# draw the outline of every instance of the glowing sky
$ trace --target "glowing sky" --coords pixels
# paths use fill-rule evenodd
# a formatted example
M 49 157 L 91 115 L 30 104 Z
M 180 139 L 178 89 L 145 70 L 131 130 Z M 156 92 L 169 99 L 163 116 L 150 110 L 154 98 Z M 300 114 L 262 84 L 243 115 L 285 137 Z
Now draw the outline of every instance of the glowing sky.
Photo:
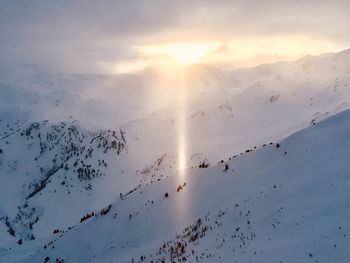
M 241 0 L 232 1 L 224 0 L 179 0 L 175 1 L 159 0 L 125 0 L 43 1 L 0 0 L 0 53 L 1 67 L 24 64 L 32 64 L 40 68 L 71 72 L 81 72 L 128 73 L 156 66 L 167 66 L 174 64 L 204 63 L 227 69 L 249 66 L 283 60 L 295 59 L 308 54 L 314 55 L 327 52 L 334 52 L 350 47 L 350 1 L 311 0 L 301 1 L 293 0 L 283 1 L 267 0 L 263 1 Z

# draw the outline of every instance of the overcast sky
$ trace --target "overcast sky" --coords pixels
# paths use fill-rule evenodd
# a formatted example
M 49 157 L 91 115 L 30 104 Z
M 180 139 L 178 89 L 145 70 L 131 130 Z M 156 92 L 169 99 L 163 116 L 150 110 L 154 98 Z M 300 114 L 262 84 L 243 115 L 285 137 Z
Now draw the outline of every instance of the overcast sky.
M 305 1 L 291 0 L 287 1 L 265 0 L 258 1 L 200 0 L 102 0 L 96 1 L 40 0 L 0 0 L 0 58 L 2 66 L 18 65 L 27 63 L 66 72 L 117 72 L 126 69 L 135 70 L 155 64 L 168 58 L 164 48 L 175 43 L 190 44 L 190 49 L 197 46 L 206 50 L 199 62 L 206 63 L 225 68 L 232 68 L 282 60 L 294 59 L 303 55 L 336 51 L 350 47 L 350 1 L 343 0 L 323 1 L 309 0 Z

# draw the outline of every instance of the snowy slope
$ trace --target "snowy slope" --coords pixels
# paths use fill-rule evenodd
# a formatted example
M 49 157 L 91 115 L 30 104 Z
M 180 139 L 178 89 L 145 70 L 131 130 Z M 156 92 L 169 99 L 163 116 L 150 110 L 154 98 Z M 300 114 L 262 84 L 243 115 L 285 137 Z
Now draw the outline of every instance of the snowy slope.
M 350 145 L 348 138 L 350 134 L 350 111 L 345 111 L 305 130 L 299 132 L 276 144 L 266 146 L 211 168 L 185 170 L 185 178 L 175 177 L 167 178 L 158 183 L 142 187 L 123 199 L 117 198 L 109 210 L 95 211 L 96 215 L 73 227 L 36 242 L 14 248 L 1 254 L 5 262 L 43 262 L 45 257 L 49 257 L 49 262 L 55 262 L 56 258 L 69 262 L 247 262 L 349 262 L 350 254 L 348 250 L 350 225 L 348 221 L 350 214 L 347 204 L 350 182 L 347 170 Z M 224 172 L 226 163 L 230 169 Z M 177 190 L 179 185 L 183 185 L 182 189 Z
M 7 232 L 12 236 L 26 240 L 31 240 L 47 233 L 47 228 L 58 222 L 62 226 L 68 225 L 83 212 L 88 208 L 98 206 L 101 197 L 104 203 L 107 197 L 98 189 L 99 183 L 103 177 L 106 184 L 114 184 L 115 191 L 127 191 L 129 184 L 137 184 L 137 179 L 133 177 L 106 178 L 106 174 L 112 170 L 128 168 L 125 158 L 127 151 L 127 144 L 123 130 L 111 130 L 96 132 L 92 132 L 81 129 L 76 122 L 62 122 L 58 124 L 51 124 L 47 120 L 22 127 L 18 124 L 14 127 L 8 127 L 14 132 L 5 132 L 0 139 L 0 168 L 1 178 L 4 183 L 0 187 L 0 200 L 1 214 L 0 221 L 8 227 Z M 62 221 L 63 216 L 68 213 L 72 216 Z M 8 235 L 4 230 L 3 235 Z

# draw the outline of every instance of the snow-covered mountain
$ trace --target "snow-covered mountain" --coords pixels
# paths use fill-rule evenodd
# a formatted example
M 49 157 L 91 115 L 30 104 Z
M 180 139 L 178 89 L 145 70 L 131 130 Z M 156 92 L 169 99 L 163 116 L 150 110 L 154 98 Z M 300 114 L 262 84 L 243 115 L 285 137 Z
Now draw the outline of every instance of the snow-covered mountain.
M 350 180 L 346 169 L 350 152 L 349 137 L 350 111 L 346 111 L 299 132 L 277 143 L 266 145 L 228 161 L 207 169 L 186 169 L 183 179 L 175 176 L 137 189 L 128 195 L 120 197 L 100 210 L 93 210 L 82 216 L 81 221 L 65 229 L 52 229 L 52 233 L 45 238 L 16 247 L 2 254 L 2 258 L 7 262 L 91 262 L 229 262 L 322 262 L 348 262 L 350 255 L 348 248 L 350 244 L 347 202 L 349 195 Z
M 239 262 L 288 262 L 298 257 L 298 262 L 340 260 L 336 262 L 347 262 L 346 243 L 346 211 L 342 211 L 346 197 L 346 165 L 349 112 L 338 113 L 350 107 L 350 50 L 338 53 L 306 58 L 290 63 L 279 63 L 231 72 L 225 72 L 202 65 L 194 65 L 187 69 L 174 72 L 165 77 L 158 72 L 146 72 L 142 75 L 70 75 L 41 73 L 1 72 L 0 89 L 0 184 L 0 262 L 55 262 L 56 258 L 71 262 L 87 261 L 96 262 L 173 262 L 187 261 L 192 262 L 226 262 L 234 258 Z M 209 165 L 209 169 L 200 169 L 203 163 Z M 184 170 L 179 170 L 182 161 Z

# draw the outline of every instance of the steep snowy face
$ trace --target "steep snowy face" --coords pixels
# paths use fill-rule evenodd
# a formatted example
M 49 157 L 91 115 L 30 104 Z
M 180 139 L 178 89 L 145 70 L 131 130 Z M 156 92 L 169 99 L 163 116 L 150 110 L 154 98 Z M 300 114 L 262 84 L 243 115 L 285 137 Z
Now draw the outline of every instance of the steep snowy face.
M 180 183 L 174 176 L 136 189 L 125 195 L 118 197 L 112 204 L 82 215 L 80 222 L 66 229 L 55 229 L 50 237 L 23 245 L 2 253 L 2 259 L 8 262 L 34 262 L 57 259 L 66 262 L 88 261 L 109 262 L 227 262 L 233 259 L 236 262 L 308 262 L 317 260 L 319 262 L 348 262 L 350 255 L 348 250 L 350 225 L 348 221 L 349 214 L 346 203 L 349 197 L 350 180 L 346 169 L 350 152 L 349 134 L 350 111 L 345 111 L 295 134 L 277 143 L 265 145 L 210 168 L 186 170 L 186 179 Z

